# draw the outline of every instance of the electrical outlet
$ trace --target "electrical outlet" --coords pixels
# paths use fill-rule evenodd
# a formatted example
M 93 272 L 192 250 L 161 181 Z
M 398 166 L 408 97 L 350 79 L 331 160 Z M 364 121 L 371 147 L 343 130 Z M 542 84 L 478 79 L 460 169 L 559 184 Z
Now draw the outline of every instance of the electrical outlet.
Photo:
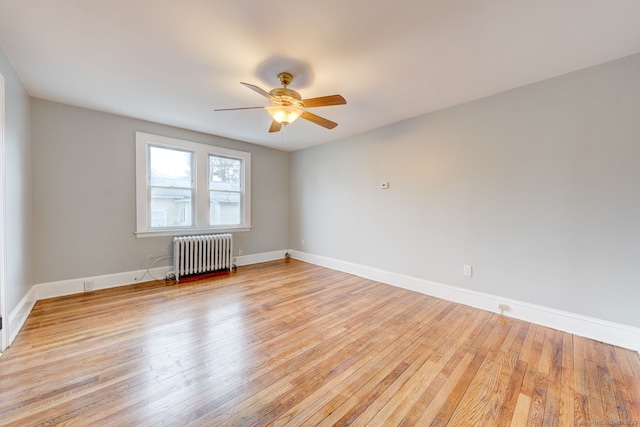
M 241 256 L 243 255 L 243 249 L 239 249 L 238 251 L 238 255 Z
M 301 241 L 301 246 L 304 246 L 305 245 L 305 241 L 303 238 Z
M 504 304 L 498 304 L 498 309 L 502 312 L 509 311 L 510 307 L 508 305 Z
M 92 281 L 84 281 L 83 283 L 84 287 L 84 291 L 86 292 L 93 291 L 94 287 L 94 282 Z
M 463 274 L 464 276 L 471 277 L 472 275 L 472 266 L 470 265 L 463 265 Z

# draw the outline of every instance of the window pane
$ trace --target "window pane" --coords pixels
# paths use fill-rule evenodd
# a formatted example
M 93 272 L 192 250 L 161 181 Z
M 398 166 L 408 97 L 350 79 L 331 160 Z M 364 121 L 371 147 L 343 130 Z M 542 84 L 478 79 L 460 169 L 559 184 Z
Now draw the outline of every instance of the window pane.
M 214 190 L 240 191 L 240 182 L 241 160 L 209 155 L 209 189 Z
M 151 188 L 151 203 L 150 207 L 151 211 L 150 228 L 159 227 L 192 226 L 192 205 L 191 190 L 160 188 Z
M 215 191 L 210 191 L 210 225 L 236 225 L 241 223 L 241 199 L 239 193 Z
M 159 186 L 191 188 L 192 184 L 192 175 L 191 171 L 192 165 L 192 152 L 150 146 L 150 183 L 154 186 Z

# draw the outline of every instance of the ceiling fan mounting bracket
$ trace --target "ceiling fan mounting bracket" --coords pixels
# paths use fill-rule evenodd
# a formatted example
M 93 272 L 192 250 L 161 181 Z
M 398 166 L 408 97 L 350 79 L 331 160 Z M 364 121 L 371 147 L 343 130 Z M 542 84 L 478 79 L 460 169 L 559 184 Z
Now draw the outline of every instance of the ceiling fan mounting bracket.
M 285 88 L 290 84 L 293 79 L 293 75 L 287 72 L 280 72 L 277 77 L 280 82 Z

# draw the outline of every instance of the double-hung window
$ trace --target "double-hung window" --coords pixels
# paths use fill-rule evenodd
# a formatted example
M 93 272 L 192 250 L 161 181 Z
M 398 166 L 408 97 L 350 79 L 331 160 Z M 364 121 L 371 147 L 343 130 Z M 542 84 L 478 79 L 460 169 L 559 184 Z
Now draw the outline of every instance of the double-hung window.
M 145 133 L 136 132 L 136 193 L 137 235 L 167 235 L 222 231 L 245 231 L 250 229 L 250 176 L 251 158 L 250 153 Z

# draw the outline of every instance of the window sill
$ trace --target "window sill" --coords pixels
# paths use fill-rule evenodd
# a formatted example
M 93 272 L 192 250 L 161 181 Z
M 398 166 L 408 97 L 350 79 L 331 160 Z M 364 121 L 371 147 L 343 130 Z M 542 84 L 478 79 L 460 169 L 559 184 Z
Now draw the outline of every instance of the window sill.
M 244 232 L 250 231 L 252 226 L 237 226 L 239 227 L 219 228 L 189 229 L 175 229 L 153 230 L 140 231 L 134 232 L 137 238 L 155 237 L 176 236 L 223 233 Z

